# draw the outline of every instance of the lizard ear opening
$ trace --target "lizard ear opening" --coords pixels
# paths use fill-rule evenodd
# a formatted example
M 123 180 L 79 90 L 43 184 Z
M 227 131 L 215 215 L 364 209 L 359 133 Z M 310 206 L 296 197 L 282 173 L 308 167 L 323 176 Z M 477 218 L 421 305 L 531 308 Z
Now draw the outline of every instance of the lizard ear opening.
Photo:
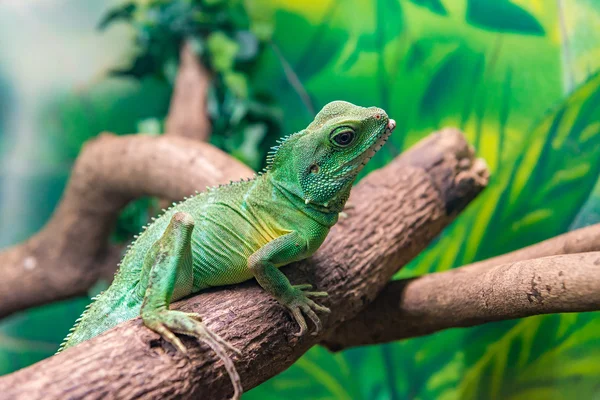
M 312 174 L 317 174 L 319 172 L 320 168 L 317 164 L 312 164 L 309 169 L 309 172 Z

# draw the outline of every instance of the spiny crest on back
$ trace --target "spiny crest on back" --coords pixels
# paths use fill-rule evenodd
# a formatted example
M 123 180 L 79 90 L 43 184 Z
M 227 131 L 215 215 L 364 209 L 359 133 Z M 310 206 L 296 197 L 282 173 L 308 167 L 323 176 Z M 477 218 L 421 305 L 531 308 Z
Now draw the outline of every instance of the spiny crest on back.
M 85 315 L 93 305 L 95 301 L 97 301 L 103 293 L 103 291 L 97 295 L 91 298 L 91 302 L 85 306 L 85 309 L 75 322 L 74 325 L 70 329 L 67 335 L 61 343 L 58 349 L 55 354 L 62 352 L 65 348 L 67 343 L 71 338 Z
M 282 137 L 276 141 L 277 145 L 271 147 L 266 157 L 266 165 L 262 172 L 266 172 L 272 168 L 274 159 L 278 152 L 285 143 L 289 142 L 289 139 L 304 132 L 305 131 L 301 131 Z
M 194 194 L 187 196 L 182 200 L 177 202 L 173 202 L 168 208 L 162 208 L 157 215 L 150 217 L 150 221 L 142 227 L 139 234 L 133 235 L 133 239 L 126 247 L 126 252 L 124 257 L 118 265 L 118 267 L 114 275 L 114 280 L 117 280 L 122 271 L 121 266 L 125 257 L 135 246 L 140 239 L 143 233 L 148 230 L 149 227 L 160 219 L 169 217 L 169 212 L 173 209 L 188 201 L 192 201 L 196 199 L 218 191 L 228 187 L 240 185 L 245 182 L 249 182 L 254 180 L 257 178 L 257 174 L 253 174 L 253 176 L 235 181 L 230 181 L 229 183 L 212 186 L 206 186 L 205 191 L 200 192 L 196 190 Z

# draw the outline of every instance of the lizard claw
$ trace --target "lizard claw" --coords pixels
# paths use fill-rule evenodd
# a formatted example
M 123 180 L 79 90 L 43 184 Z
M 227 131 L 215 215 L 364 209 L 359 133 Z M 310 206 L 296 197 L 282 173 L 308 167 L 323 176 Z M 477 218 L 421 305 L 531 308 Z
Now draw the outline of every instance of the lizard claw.
M 213 350 L 222 361 L 233 385 L 234 391 L 233 400 L 239 400 L 243 390 L 239 375 L 230 357 L 226 354 L 225 349 L 229 350 L 238 355 L 242 355 L 240 351 L 229 343 L 206 327 L 198 313 L 187 313 L 179 311 L 165 309 L 167 310 L 155 310 L 149 313 L 142 313 L 142 320 L 147 327 L 161 335 L 161 337 L 185 354 L 187 350 L 175 333 L 192 336 L 205 343 Z
M 300 332 L 293 334 L 298 337 L 302 336 L 307 332 L 308 328 L 304 314 L 312 321 L 315 326 L 315 330 L 310 334 L 314 336 L 318 334 L 322 329 L 322 323 L 315 311 L 330 313 L 330 309 L 316 303 L 308 297 L 325 297 L 329 294 L 325 292 L 316 292 L 304 291 L 312 289 L 312 285 L 308 284 L 304 284 L 300 285 L 294 285 L 295 293 L 291 301 L 287 302 L 286 306 L 290 311 L 300 328 Z

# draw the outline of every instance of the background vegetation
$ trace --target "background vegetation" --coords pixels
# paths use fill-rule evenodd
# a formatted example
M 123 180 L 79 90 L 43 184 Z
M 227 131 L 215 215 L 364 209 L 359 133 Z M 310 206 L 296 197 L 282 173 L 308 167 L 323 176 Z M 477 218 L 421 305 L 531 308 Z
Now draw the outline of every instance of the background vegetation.
M 321 106 L 334 99 L 384 107 L 398 122 L 398 128 L 386 146 L 369 165 L 370 170 L 383 165 L 420 138 L 443 126 L 459 126 L 494 173 L 489 188 L 423 253 L 398 275 L 409 276 L 444 270 L 512 250 L 600 220 L 600 72 L 600 3 L 593 0 L 333 0 L 298 2 L 293 0 L 261 1 L 194 0 L 115 2 L 54 1 L 0 4 L 0 34 L 16 38 L 0 54 L 0 149 L 3 159 L 0 183 L 1 246 L 15 243 L 35 231 L 49 215 L 64 186 L 70 166 L 84 141 L 101 131 L 161 133 L 176 70 L 178 45 L 187 40 L 216 77 L 210 93 L 210 114 L 215 128 L 211 141 L 257 169 L 277 136 L 304 128 Z M 245 395 L 249 399 L 309 398 L 322 399 L 450 399 L 591 398 L 599 395 L 600 315 L 591 313 L 536 317 L 461 330 L 451 330 L 423 338 L 350 350 L 334 355 L 314 347 L 289 370 Z M 39 308 L 10 318 L 0 324 L 0 373 L 8 373 L 52 354 L 89 298 Z M 114 240 L 126 240 L 150 214 L 149 200 L 133 203 L 122 217 Z M 57 56 L 44 54 L 42 32 L 55 32 L 68 61 L 54 65 Z M 16 60 L 26 63 L 23 48 L 42 54 L 46 63 L 16 74 Z M 48 80 L 68 68 L 87 71 L 51 86 Z M 30 25 L 1 25 L 9 10 L 13 19 L 21 15 Z M 31 22 L 33 8 L 46 14 L 45 27 Z M 70 47 L 68 38 L 85 32 L 90 40 Z M 51 69 L 44 92 L 39 89 L 45 69 Z M 98 40 L 107 44 L 89 50 Z

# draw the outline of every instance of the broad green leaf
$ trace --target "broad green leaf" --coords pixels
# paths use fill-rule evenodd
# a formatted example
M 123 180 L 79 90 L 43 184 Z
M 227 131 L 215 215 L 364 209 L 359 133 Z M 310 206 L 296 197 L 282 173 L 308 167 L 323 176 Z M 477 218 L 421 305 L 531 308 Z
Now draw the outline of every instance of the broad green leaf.
M 447 231 L 403 273 L 419 273 L 445 269 L 513 249 L 559 233 L 573 225 L 591 203 L 598 180 L 598 162 L 591 157 L 597 149 L 600 122 L 594 120 L 599 111 L 592 100 L 599 88 L 588 83 L 543 118 L 547 109 L 562 100 L 560 43 L 556 3 L 533 1 L 404 0 L 299 2 L 292 0 L 261 3 L 247 27 L 219 30 L 241 47 L 232 60 L 224 56 L 221 65 L 247 75 L 244 81 L 223 77 L 214 80 L 231 89 L 226 95 L 211 90 L 209 96 L 215 131 L 230 133 L 214 135 L 211 141 L 254 166 L 273 137 L 273 120 L 282 119 L 286 134 L 303 128 L 313 115 L 305 105 L 304 94 L 314 110 L 337 98 L 365 105 L 383 105 L 398 122 L 398 128 L 385 148 L 371 162 L 364 173 L 390 161 L 394 155 L 431 131 L 445 125 L 459 126 L 493 170 L 491 185 Z M 572 314 L 495 324 L 467 330 L 455 329 L 428 337 L 379 346 L 369 346 L 334 355 L 315 348 L 287 371 L 248 393 L 243 398 L 385 399 L 556 398 L 590 398 L 598 386 L 592 380 L 600 375 L 591 364 L 598 356 L 591 316 Z M 134 131 L 140 120 L 164 121 L 169 97 L 146 93 L 136 107 L 131 106 L 132 96 L 115 91 L 108 94 L 130 118 L 101 107 L 106 100 L 94 90 L 84 90 L 76 100 L 49 111 L 51 132 L 61 132 L 61 151 L 74 159 L 83 138 L 102 130 Z M 190 21 L 214 32 L 205 12 L 182 12 L 188 5 L 207 4 L 196 0 L 161 2 L 160 12 L 135 20 L 135 28 L 160 42 L 140 42 L 144 49 L 126 72 L 135 84 L 148 82 L 137 79 L 156 72 L 168 81 L 174 75 L 179 41 L 183 32 L 194 32 L 198 54 L 211 56 L 202 35 Z M 48 340 L 22 332 L 36 325 L 22 319 L 20 328 L 2 335 L 15 348 L 32 347 L 11 368 L 39 359 Z M 584 50 L 572 47 L 579 70 L 593 72 L 597 66 L 595 30 L 570 17 L 567 13 L 567 32 L 587 32 Z M 266 104 L 242 103 L 232 93 L 261 91 L 274 95 L 280 117 L 252 120 Z M 280 53 L 255 48 L 250 37 L 239 38 L 239 30 L 250 30 L 262 40 L 271 40 Z M 143 203 L 127 217 L 126 237 L 143 218 Z M 256 49 L 262 63 L 256 68 L 242 59 L 253 56 Z M 585 18 L 594 12 L 593 0 L 582 1 Z M 62 316 L 61 330 L 70 327 L 70 316 Z M 12 362 L 16 353 L 8 352 L 0 360 Z M 160 108 L 151 101 L 160 97 Z M 160 4 L 139 0 L 137 4 Z M 217 8 L 229 2 L 217 2 Z
M 425 38 L 413 42 L 406 57 L 406 68 L 409 70 L 418 69 L 424 69 L 432 71 L 438 70 L 441 63 L 445 61 L 451 55 L 456 51 L 459 46 L 458 42 L 442 42 Z
M 432 12 L 441 15 L 447 15 L 447 11 L 443 4 L 442 4 L 441 0 L 410 0 L 414 3 L 420 6 L 424 7 L 428 9 Z
M 533 35 L 544 35 L 544 29 L 534 16 L 519 6 L 508 0 L 467 0 L 467 11 L 466 20 L 472 24 L 490 30 L 504 32 L 512 32 Z
M 302 398 L 321 399 L 333 399 L 349 400 L 360 399 L 357 382 L 353 381 L 351 370 L 342 354 L 332 355 L 321 347 L 312 349 L 289 369 L 281 374 L 274 380 L 269 381 L 244 395 L 244 399 L 266 399 L 299 398 L 300 392 Z
M 569 230 L 574 230 L 600 222 L 600 176 L 589 196 L 569 227 Z
M 483 76 L 484 68 L 484 59 L 482 54 L 474 54 L 462 47 L 458 47 L 444 58 L 434 69 L 420 102 L 419 113 L 423 116 L 431 116 L 433 120 L 439 123 L 448 109 L 454 109 L 464 115 L 462 120 L 466 119 L 466 113 L 470 113 L 474 105 L 480 104 L 482 100 L 478 94 L 479 83 Z M 451 43 L 446 45 L 446 49 L 452 49 L 455 45 Z M 465 95 L 456 96 L 458 93 L 469 93 Z
M 572 97 L 549 116 L 531 133 L 531 141 L 513 169 L 512 176 L 530 176 L 518 187 L 512 187 L 504 192 L 502 206 L 496 209 L 490 223 L 491 228 L 483 238 L 484 243 L 491 240 L 492 234 L 498 251 L 509 250 L 515 241 L 533 243 L 566 231 L 595 184 L 600 168 L 600 158 L 596 156 L 600 150 L 600 134 L 593 137 L 586 136 L 585 144 L 579 142 L 581 134 L 586 132 L 586 127 L 600 121 L 600 73 L 573 93 Z M 506 231 L 503 225 L 503 221 L 526 221 Z M 536 219 L 528 222 L 523 218 L 536 213 Z M 525 161 L 529 152 L 536 154 L 536 158 Z M 540 147 L 532 143 L 544 143 Z M 511 179 L 505 183 L 510 185 Z
M 500 174 L 492 178 L 490 186 L 450 230 L 445 233 L 430 249 L 415 260 L 412 273 L 440 270 L 515 249 L 561 233 L 567 229 L 597 181 L 600 159 L 596 156 L 600 150 L 600 132 L 596 135 L 590 134 L 589 126 L 596 126 L 600 117 L 600 74 L 575 91 L 575 92 L 534 128 L 523 151 L 514 161 L 512 167 L 504 167 Z M 534 384 L 529 380 L 521 385 L 516 379 L 534 365 L 535 361 L 544 354 L 560 348 L 560 344 L 581 331 L 581 324 L 585 317 L 577 319 L 569 315 L 531 318 L 514 323 L 496 324 L 472 329 L 472 333 L 465 342 L 468 346 L 465 362 L 465 370 L 456 389 L 446 389 L 444 396 L 456 395 L 460 398 L 507 398 Z M 581 361 L 568 373 L 581 377 L 588 361 Z M 595 348 L 580 337 L 574 341 L 576 349 Z M 567 353 L 561 352 L 548 360 L 563 360 Z M 542 394 L 555 381 L 545 383 L 539 390 Z M 588 383 L 582 382 L 579 391 L 584 394 Z M 539 365 L 553 364 L 548 361 Z

